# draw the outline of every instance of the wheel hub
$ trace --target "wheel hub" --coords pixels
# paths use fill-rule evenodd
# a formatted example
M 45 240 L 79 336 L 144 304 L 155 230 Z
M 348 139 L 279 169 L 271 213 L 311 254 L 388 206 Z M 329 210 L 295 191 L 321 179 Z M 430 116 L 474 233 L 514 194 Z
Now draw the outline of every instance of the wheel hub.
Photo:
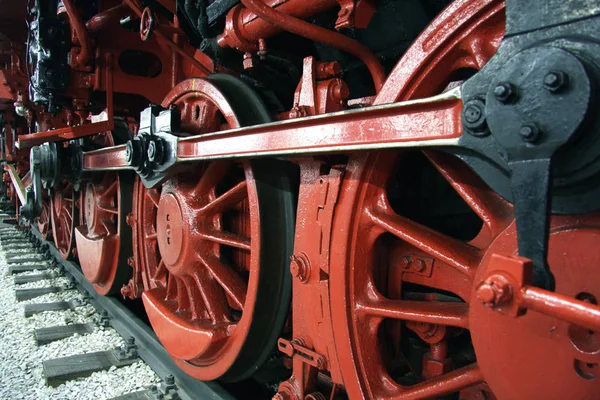
M 172 192 L 162 195 L 160 200 L 157 215 L 157 225 L 158 243 L 161 254 L 169 272 L 177 276 L 182 276 L 181 266 L 176 263 L 180 260 L 183 248 L 187 245 L 187 239 L 188 235 L 184 233 L 184 227 L 182 211 L 180 204 L 176 196 Z M 185 233 L 189 233 L 189 229 L 185 229 Z
M 94 187 L 92 183 L 88 183 L 86 186 L 86 192 L 85 196 L 84 209 L 86 220 L 86 224 L 88 231 L 93 232 L 96 224 L 96 215 L 95 210 L 96 206 L 95 197 L 95 192 Z

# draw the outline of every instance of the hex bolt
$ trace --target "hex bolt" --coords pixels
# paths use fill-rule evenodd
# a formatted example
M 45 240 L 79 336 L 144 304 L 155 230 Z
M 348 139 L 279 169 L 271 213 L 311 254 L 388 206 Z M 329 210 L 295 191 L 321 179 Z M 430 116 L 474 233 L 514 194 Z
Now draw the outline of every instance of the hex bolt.
M 135 155 L 135 150 L 134 150 L 132 141 L 128 141 L 126 145 L 125 154 L 126 161 L 129 166 L 133 166 L 136 158 Z
M 154 161 L 156 156 L 157 151 L 156 146 L 156 142 L 154 141 L 150 141 L 150 142 L 148 145 L 148 151 L 147 149 L 148 158 L 150 161 Z
M 509 282 L 503 277 L 499 275 L 493 275 L 480 284 L 476 291 L 477 298 L 485 305 L 488 307 L 495 307 L 507 303 L 512 297 L 512 288 Z
M 466 102 L 462 114 L 462 119 L 463 123 L 468 130 L 468 132 L 475 136 L 484 136 L 488 134 L 485 113 L 485 103 L 480 99 L 473 99 Z
M 568 82 L 568 75 L 562 71 L 552 71 L 545 75 L 543 81 L 544 87 L 548 90 L 553 93 L 558 91 L 566 86 Z
M 310 266 L 310 262 L 308 258 L 303 252 L 293 256 L 290 263 L 290 272 L 293 277 L 298 279 L 302 283 L 306 283 L 309 278 L 311 270 Z
M 165 382 L 167 385 L 171 385 L 175 384 L 175 379 L 173 375 L 172 374 L 168 374 L 165 378 Z
M 155 393 L 159 390 L 158 389 L 156 385 L 152 385 L 149 387 L 149 391 L 153 393 Z
M 504 82 L 500 82 L 494 89 L 494 95 L 497 100 L 502 103 L 508 103 L 513 97 L 514 91 L 513 87 L 510 83 Z
M 539 137 L 540 136 L 540 132 L 538 128 L 533 124 L 525 124 L 520 128 L 519 133 L 523 140 L 532 143 L 536 141 Z
M 424 260 L 420 259 L 416 259 L 412 264 L 415 271 L 419 272 L 423 272 L 426 268 L 426 264 Z
M 129 336 L 127 340 L 127 344 L 130 345 L 130 346 L 135 344 L 135 338 L 133 336 Z

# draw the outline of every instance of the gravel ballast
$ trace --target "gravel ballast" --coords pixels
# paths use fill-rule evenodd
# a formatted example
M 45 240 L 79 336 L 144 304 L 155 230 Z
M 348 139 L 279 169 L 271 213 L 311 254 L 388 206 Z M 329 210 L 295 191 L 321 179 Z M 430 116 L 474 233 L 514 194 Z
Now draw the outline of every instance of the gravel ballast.
M 33 331 L 38 328 L 77 323 L 93 323 L 94 316 L 99 317 L 94 308 L 84 303 L 82 295 L 75 290 L 49 294 L 21 302 L 16 302 L 14 289 L 38 288 L 53 286 L 67 287 L 70 280 L 61 276 L 58 270 L 46 270 L 53 272 L 54 278 L 47 280 L 18 285 L 14 285 L 13 278 L 19 274 L 9 274 L 5 251 L 9 251 L 14 256 L 24 257 L 32 253 L 32 249 L 8 249 L 0 251 L 0 383 L 0 399 L 107 399 L 144 389 L 159 382 L 159 377 L 145 364 L 141 361 L 123 368 L 112 368 L 107 371 L 97 372 L 88 377 L 67 382 L 55 388 L 47 386 L 42 375 L 42 361 L 72 355 L 112 349 L 116 346 L 124 346 L 126 342 L 111 328 L 96 327 L 92 334 L 74 336 L 38 347 L 35 343 Z M 45 312 L 25 319 L 23 308 L 25 304 L 60 301 L 62 300 L 79 300 L 82 305 L 73 310 L 58 312 Z M 22 273 L 31 275 L 38 272 Z

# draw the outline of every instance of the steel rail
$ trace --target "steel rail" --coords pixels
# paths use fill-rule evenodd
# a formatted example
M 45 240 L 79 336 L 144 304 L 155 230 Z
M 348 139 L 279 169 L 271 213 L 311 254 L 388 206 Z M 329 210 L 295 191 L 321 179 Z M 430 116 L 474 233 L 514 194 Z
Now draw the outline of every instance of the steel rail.
M 133 336 L 140 358 L 150 366 L 158 376 L 164 379 L 166 375 L 171 374 L 175 377 L 175 382 L 179 396 L 185 400 L 203 399 L 226 400 L 234 400 L 236 399 L 215 382 L 202 382 L 191 377 L 181 370 L 175 363 L 164 348 L 150 327 L 141 320 L 115 298 L 102 296 L 97 293 L 74 262 L 63 260 L 53 243 L 43 240 L 39 231 L 32 225 L 30 231 L 43 243 L 48 244 L 51 254 L 64 269 L 65 273 L 72 277 L 78 290 L 82 293 L 89 295 L 89 302 L 99 313 L 106 311 L 110 319 L 110 325 L 125 339 Z

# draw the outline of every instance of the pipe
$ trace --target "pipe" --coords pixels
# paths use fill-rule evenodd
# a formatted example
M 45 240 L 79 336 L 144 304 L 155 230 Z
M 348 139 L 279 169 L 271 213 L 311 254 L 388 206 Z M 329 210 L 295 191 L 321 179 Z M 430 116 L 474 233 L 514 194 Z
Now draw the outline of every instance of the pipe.
M 257 42 L 261 39 L 265 39 L 274 36 L 282 31 L 280 27 L 272 24 L 261 18 L 255 13 L 241 4 L 238 4 L 227 13 L 224 30 L 222 34 L 218 36 L 217 41 L 221 47 L 230 47 L 245 52 L 253 52 L 258 49 Z M 309 1 L 301 0 L 263 0 L 265 6 L 275 9 L 279 12 L 299 19 L 304 20 L 332 9 L 339 5 L 338 0 L 313 0 Z
M 161 29 L 164 28 L 160 26 L 156 26 L 154 30 L 154 34 L 166 44 L 174 51 L 181 56 L 186 59 L 203 73 L 207 75 L 211 74 L 212 72 L 209 68 L 205 66 L 201 63 L 193 56 L 192 56 L 179 47 L 178 44 L 169 39 Z M 138 17 L 142 18 L 143 9 L 136 4 L 134 0 L 124 0 L 124 3 L 127 4 Z M 178 30 L 180 28 L 174 27 Z
M 90 59 L 92 43 L 89 33 L 86 26 L 78 12 L 72 0 L 63 0 L 63 4 L 67 13 L 70 23 L 76 34 L 82 48 L 76 58 L 77 63 L 79 66 L 83 66 L 87 65 Z
M 305 38 L 342 50 L 360 59 L 368 68 L 373 80 L 376 92 L 379 92 L 385 81 L 385 73 L 383 68 L 376 56 L 368 48 L 357 41 L 347 37 L 341 34 L 318 26 L 278 11 L 273 8 L 268 6 L 261 0 L 241 0 L 244 6 L 261 18 L 270 23 L 284 30 Z
M 120 5 L 113 7 L 95 15 L 86 22 L 86 26 L 90 34 L 95 34 L 104 29 L 113 21 L 116 19 L 119 19 L 126 15 L 130 8 L 125 4 L 120 4 Z

